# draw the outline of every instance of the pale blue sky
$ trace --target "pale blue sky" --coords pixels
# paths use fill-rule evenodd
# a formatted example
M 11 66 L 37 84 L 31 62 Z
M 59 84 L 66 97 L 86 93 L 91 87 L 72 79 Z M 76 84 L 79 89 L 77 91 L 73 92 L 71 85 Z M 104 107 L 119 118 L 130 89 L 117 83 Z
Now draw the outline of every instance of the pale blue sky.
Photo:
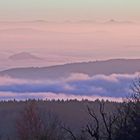
M 34 20 L 38 19 L 51 20 L 71 20 L 90 19 L 94 20 L 99 19 L 109 19 L 111 18 L 123 20 L 136 20 L 134 21 L 140 20 L 140 0 L 1 0 L 0 3 L 0 20 Z

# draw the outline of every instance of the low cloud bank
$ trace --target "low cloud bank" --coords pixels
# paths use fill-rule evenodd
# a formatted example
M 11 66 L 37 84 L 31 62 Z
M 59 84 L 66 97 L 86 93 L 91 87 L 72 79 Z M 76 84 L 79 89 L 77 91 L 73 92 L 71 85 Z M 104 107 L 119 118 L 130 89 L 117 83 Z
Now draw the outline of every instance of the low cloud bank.
M 82 99 L 90 99 L 95 97 L 111 99 L 117 98 L 118 99 L 123 98 L 129 95 L 130 93 L 130 84 L 131 86 L 133 80 L 138 77 L 139 73 L 131 74 L 114 74 L 106 76 L 107 75 L 96 75 L 91 77 L 85 74 L 79 73 L 74 73 L 67 77 L 63 77 L 59 79 L 52 80 L 48 79 L 44 80 L 39 80 L 39 79 L 35 81 L 31 80 L 28 80 L 14 79 L 10 77 L 0 77 L 0 98 L 3 99 L 10 99 L 14 98 L 19 99 L 36 98 L 40 98 L 42 99 L 47 98 L 54 99 L 52 98 L 59 99 L 67 99 L 73 98 Z

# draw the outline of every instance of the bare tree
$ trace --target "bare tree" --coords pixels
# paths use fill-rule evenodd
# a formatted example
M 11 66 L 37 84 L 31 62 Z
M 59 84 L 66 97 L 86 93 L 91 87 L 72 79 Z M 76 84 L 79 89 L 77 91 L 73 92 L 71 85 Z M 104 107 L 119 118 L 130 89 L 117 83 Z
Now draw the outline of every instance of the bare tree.
M 116 125 L 116 136 L 115 140 L 125 140 L 123 139 L 130 140 L 139 140 L 140 138 L 140 78 L 137 78 L 133 83 L 131 87 L 132 92 L 132 96 L 131 97 L 126 99 L 122 104 L 120 110 L 118 111 L 119 117 L 118 121 Z
M 71 138 L 69 139 L 73 140 L 77 140 L 77 137 L 76 137 L 71 129 L 63 126 L 63 129 L 69 134 Z
M 65 137 L 64 131 L 63 133 L 61 126 L 61 123 L 58 118 L 54 114 L 47 112 L 44 111 L 46 110 L 42 110 L 38 108 L 37 103 L 36 101 L 31 101 L 25 108 L 23 112 L 20 115 L 20 117 L 17 122 L 17 130 L 18 138 L 21 140 L 63 140 Z
M 112 113 L 113 114 L 109 114 L 105 113 L 104 106 L 105 106 L 104 103 L 100 103 L 100 113 L 103 121 L 104 127 L 105 125 L 105 129 L 107 133 L 107 135 L 106 139 L 108 140 L 112 140 L 113 139 L 114 127 L 116 122 L 118 118 L 118 116 L 117 115 Z
M 133 93 L 132 92 L 132 97 L 130 98 L 132 102 L 133 101 L 135 103 L 140 103 L 140 77 L 138 77 L 134 82 L 133 80 L 133 85 L 132 83 L 131 89 Z
M 65 138 L 68 140 L 89 140 L 88 136 L 86 135 L 85 130 L 81 130 L 81 131 L 76 133 L 75 131 L 75 134 L 73 130 L 71 130 L 71 128 L 65 126 L 61 127 L 67 132 L 68 136 Z
M 112 140 L 113 138 L 113 136 L 115 124 L 117 120 L 118 116 L 115 114 L 107 114 L 105 111 L 105 106 L 104 102 L 100 102 L 99 105 L 99 114 L 101 117 L 101 118 L 98 116 L 96 114 L 94 110 L 95 109 L 92 109 L 88 107 L 88 112 L 90 116 L 94 119 L 94 122 L 93 123 L 89 123 L 86 127 L 86 131 L 90 134 L 90 136 L 96 140 L 100 140 L 103 139 L 108 140 Z M 101 131 L 103 131 L 104 135 L 101 134 Z
M 95 123 L 94 122 L 94 127 L 93 124 L 89 123 L 91 124 L 87 124 L 86 129 L 86 130 L 90 135 L 92 138 L 95 138 L 95 140 L 99 140 L 100 138 L 100 134 L 99 130 L 100 132 L 99 128 L 100 128 L 99 120 L 94 111 L 94 110 L 89 108 L 89 106 L 87 106 L 88 111 L 89 115 L 93 118 Z
M 32 101 L 25 107 L 25 108 L 17 122 L 17 128 L 18 136 L 20 140 L 29 140 L 34 139 L 32 140 L 37 140 L 41 139 L 42 134 L 44 130 L 44 127 L 43 122 L 40 116 L 39 110 L 36 104 L 36 102 Z

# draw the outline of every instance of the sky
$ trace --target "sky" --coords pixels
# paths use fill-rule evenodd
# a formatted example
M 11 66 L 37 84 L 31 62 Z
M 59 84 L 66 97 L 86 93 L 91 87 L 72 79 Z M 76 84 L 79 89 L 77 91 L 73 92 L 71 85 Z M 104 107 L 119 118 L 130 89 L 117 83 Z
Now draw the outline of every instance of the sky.
M 16 67 L 43 66 L 55 65 L 60 64 L 76 62 L 91 61 L 107 59 L 122 58 L 139 58 L 140 46 L 140 24 L 133 23 L 129 23 L 122 21 L 117 20 L 112 22 L 107 20 L 102 23 L 83 22 L 83 21 L 76 23 L 67 22 L 63 23 L 47 22 L 40 22 L 36 21 L 30 22 L 0 22 L 0 66 L 1 64 L 0 70 L 7 69 L 12 67 Z M 40 59 L 27 60 L 26 58 L 21 60 L 22 59 L 18 59 L 10 60 L 9 57 L 24 52 L 25 52 L 36 57 L 42 58 Z
M 125 20 L 140 21 L 140 1 L 138 0 L 6 0 L 2 1 L 2 0 L 0 2 L 0 20 L 8 21 L 11 20 L 33 20 L 40 19 L 52 21 L 75 20 L 82 20 L 86 19 L 95 20 L 100 20 L 114 18 L 112 19 Z
M 105 59 L 116 58 L 139 58 L 140 44 L 140 0 L 71 0 L 6 0 L 2 1 L 2 0 L 0 2 L 0 63 L 1 67 L 0 70 L 19 66 L 44 66 L 83 61 L 89 61 Z M 15 61 L 9 61 L 9 56 L 22 52 L 26 52 L 37 56 L 42 58 L 42 61 L 33 62 L 27 61 L 23 62 Z
M 102 60 L 121 58 L 127 58 L 131 59 L 140 58 L 140 0 L 1 0 L 0 3 L 0 71 L 18 67 L 43 67 L 68 63 Z M 11 99 L 13 98 L 22 99 L 38 97 L 43 98 L 72 98 L 83 99 L 81 98 L 92 99 L 95 97 L 111 99 L 117 98 L 119 100 L 121 98 L 126 96 L 129 91 L 129 86 L 132 80 L 137 77 L 137 72 L 131 75 L 125 74 L 121 75 L 113 73 L 112 75 L 94 75 L 90 77 L 87 75 L 79 73 L 74 75 L 73 73 L 68 77 L 62 77 L 62 79 L 57 79 L 49 81 L 45 78 L 46 82 L 39 79 L 37 81 L 33 81 L 25 79 L 14 79 L 8 76 L 0 76 L 0 99 Z M 76 79 L 81 77 L 83 79 Z

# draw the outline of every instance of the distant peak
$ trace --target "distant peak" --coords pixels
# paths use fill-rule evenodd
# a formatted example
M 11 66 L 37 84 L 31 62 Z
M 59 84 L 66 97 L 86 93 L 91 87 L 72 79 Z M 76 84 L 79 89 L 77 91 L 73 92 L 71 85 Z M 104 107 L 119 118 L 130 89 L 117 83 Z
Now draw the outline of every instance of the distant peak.
M 14 54 L 9 57 L 10 60 L 28 60 L 26 59 L 31 60 L 38 60 L 42 58 L 37 57 L 37 56 L 32 54 L 28 52 L 21 52 L 19 53 Z
M 120 21 L 113 19 L 108 20 L 106 23 L 117 24 L 129 24 L 134 22 L 128 21 Z
M 117 21 L 113 19 L 110 19 L 109 22 L 116 23 Z

